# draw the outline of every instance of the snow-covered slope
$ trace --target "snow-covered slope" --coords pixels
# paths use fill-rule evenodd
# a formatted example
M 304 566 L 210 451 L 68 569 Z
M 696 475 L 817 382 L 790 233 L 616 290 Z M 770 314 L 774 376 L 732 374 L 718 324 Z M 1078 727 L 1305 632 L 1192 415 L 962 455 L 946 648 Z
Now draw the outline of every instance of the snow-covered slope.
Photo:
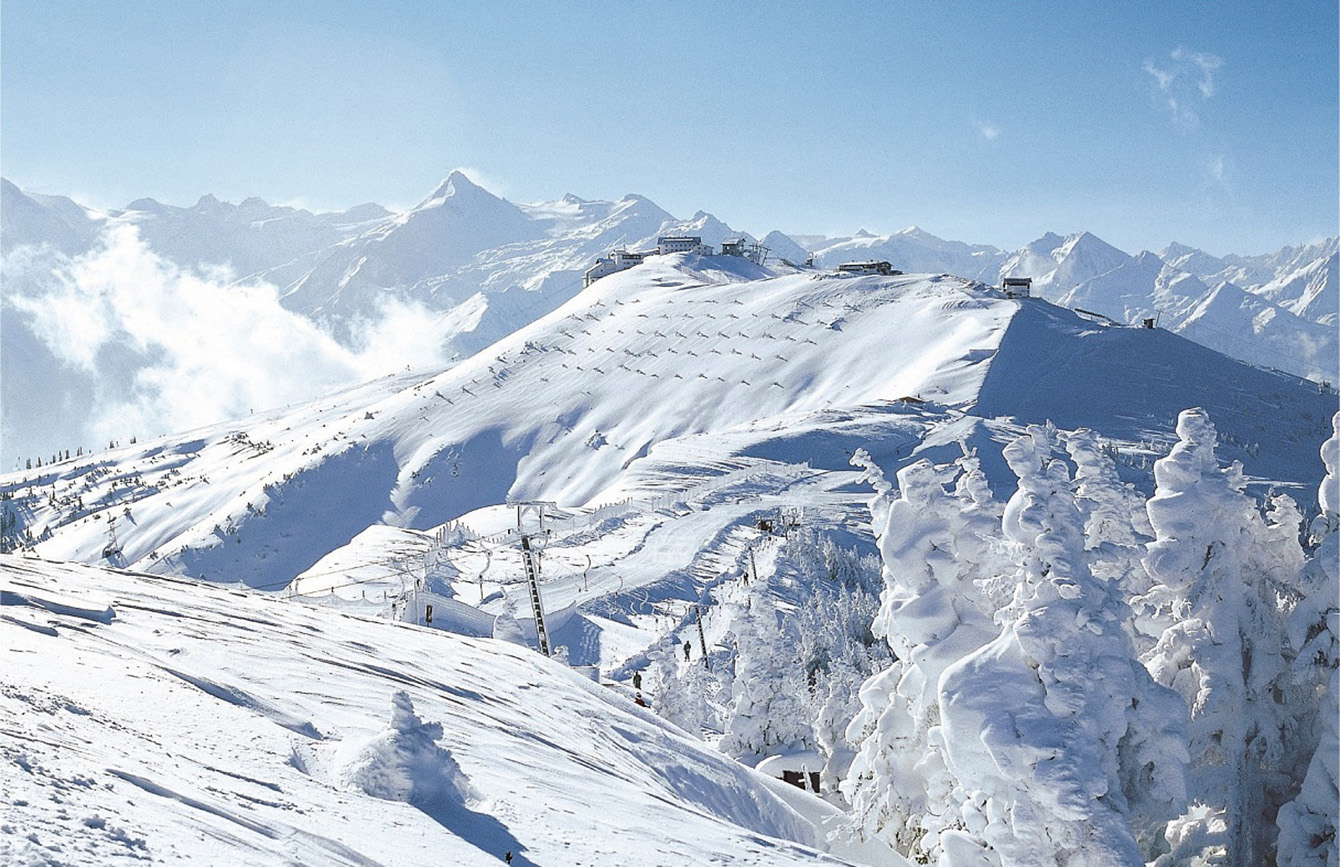
M 810 419 L 822 411 L 914 396 L 960 406 L 970 406 L 995 343 L 1016 306 L 950 278 L 843 278 L 802 273 L 775 277 L 741 259 L 672 256 L 602 280 L 560 310 L 441 375 L 383 380 L 322 404 L 121 453 L 115 461 L 139 488 L 122 544 L 130 563 L 186 545 L 190 553 L 175 566 L 193 575 L 229 573 L 253 584 L 283 582 L 374 521 L 426 529 L 503 500 L 550 500 L 573 507 L 591 501 L 659 443 L 773 418 Z M 65 503 L 31 524 L 52 527 L 45 554 L 79 560 L 98 559 L 105 544 L 106 524 L 82 518 L 72 496 L 98 482 L 94 461 L 74 462 L 42 475 Z M 341 503 L 337 514 L 304 529 L 300 543 L 283 542 L 291 519 L 335 509 L 320 503 Z M 175 496 L 156 496 L 182 477 L 200 480 Z M 251 525 L 235 542 L 227 528 Z
M 1219 423 L 1228 458 L 1239 458 L 1253 477 L 1288 486 L 1313 486 L 1320 471 L 1312 451 L 1332 398 L 1297 380 L 1252 369 L 1162 331 L 1098 326 L 1040 300 L 1008 301 L 995 290 L 940 276 L 868 277 L 772 272 L 731 257 L 700 258 L 666 256 L 600 281 L 558 310 L 444 373 L 391 377 L 312 405 L 5 477 L 2 482 L 40 554 L 100 563 L 115 532 L 117 562 L 141 568 L 279 589 L 375 524 L 427 531 L 459 518 L 486 535 L 509 525 L 487 509 L 505 502 L 548 501 L 579 512 L 629 497 L 648 503 L 669 493 L 702 504 L 739 496 L 747 508 L 704 529 L 707 539 L 746 519 L 764 493 L 783 505 L 806 475 L 808 505 L 843 525 L 841 486 L 851 481 L 845 458 L 862 446 L 893 465 L 965 441 L 980 448 L 992 481 L 1007 491 L 1013 482 L 992 444 L 1017 423 L 1053 420 L 1066 427 L 1090 426 L 1128 449 L 1133 462 L 1169 437 L 1177 410 L 1203 405 Z M 729 495 L 702 486 L 725 479 Z
M 195 863 L 401 865 L 502 863 L 508 852 L 514 865 L 851 863 L 815 850 L 827 847 L 822 821 L 837 811 L 810 795 L 798 795 L 712 751 L 633 703 L 628 695 L 600 686 L 528 650 L 490 639 L 473 639 L 182 581 L 0 555 L 0 629 L 5 637 L 0 668 L 0 863 L 13 864 Z M 885 849 L 878 863 L 906 863 Z
M 146 578 L 7 560 L 6 623 L 45 664 L 4 680 L 3 702 L 53 717 L 46 729 L 0 730 L 0 743 L 24 774 L 3 843 L 23 857 L 47 857 L 73 839 L 86 864 L 157 845 L 171 859 L 197 858 L 200 827 L 255 861 L 474 859 L 510 850 L 533 863 L 641 862 L 702 863 L 713 857 L 763 864 L 821 857 L 797 846 L 823 842 L 812 824 L 833 812 L 803 791 L 756 795 L 757 777 L 713 758 L 577 674 L 483 636 L 534 645 L 538 638 L 518 525 L 543 563 L 536 580 L 557 659 L 619 685 L 669 670 L 684 680 L 679 700 L 707 701 L 692 688 L 704 656 L 749 682 L 749 652 L 737 643 L 756 601 L 801 611 L 819 595 L 778 571 L 805 558 L 805 537 L 872 547 L 864 474 L 849 464 L 861 448 L 891 474 L 924 457 L 943 467 L 972 452 L 986 499 L 1005 499 L 1019 480 L 1001 452 L 1031 422 L 1097 430 L 1092 448 L 1115 458 L 1123 480 L 1150 491 L 1150 461 L 1167 453 L 1178 411 L 1200 405 L 1218 428 L 1218 458 L 1241 461 L 1256 493 L 1314 488 L 1323 471 L 1316 454 L 1336 401 L 1306 382 L 1239 363 L 1168 332 L 1099 324 L 1040 299 L 1009 300 L 992 288 L 939 273 L 885 277 L 757 266 L 740 258 L 670 255 L 602 279 L 561 306 L 450 369 L 402 373 L 305 405 L 0 477 L 0 528 L 34 555 L 145 570 Z M 246 586 L 322 605 L 322 612 L 243 592 Z M 433 626 L 433 632 L 342 615 L 350 612 Z M 552 209 L 557 222 L 591 204 L 572 200 Z M 45 800 L 53 789 L 78 807 L 62 814 Z M 383 845 L 368 826 L 409 828 Z M 737 756 L 790 742 L 762 737 Z M 234 588 L 201 590 L 198 577 Z M 536 803 L 562 805 L 536 818 Z
M 315 214 L 249 199 L 235 206 L 207 196 L 188 209 L 140 199 L 123 211 L 96 214 L 64 198 L 25 194 L 6 181 L 0 194 L 5 259 L 5 368 L 29 373 L 3 379 L 5 462 L 168 429 L 163 392 L 154 382 L 173 375 L 174 354 L 143 338 L 126 307 L 89 303 L 108 281 L 127 287 L 164 284 L 133 269 L 123 242 L 104 249 L 98 238 L 105 229 L 131 226 L 151 252 L 179 270 L 254 296 L 256 280 L 274 284 L 281 302 L 261 305 L 279 329 L 290 312 L 315 322 L 342 345 L 306 350 L 309 356 L 333 367 L 312 380 L 306 395 L 317 395 L 332 378 L 352 385 L 349 369 L 400 370 L 406 360 L 385 349 L 385 335 L 410 332 L 403 343 L 446 358 L 469 356 L 564 304 L 580 291 L 583 271 L 613 247 L 648 250 L 662 233 L 692 233 L 712 244 L 739 233 L 704 211 L 680 221 L 640 195 L 609 202 L 566 196 L 554 202 L 515 204 L 488 193 L 458 171 L 410 211 L 394 215 L 373 204 L 336 214 Z M 1090 234 L 1047 235 L 1011 256 L 993 247 L 943 240 L 916 228 L 885 235 L 864 232 L 845 238 L 802 237 L 804 245 L 776 231 L 764 237 L 776 258 L 800 264 L 813 252 L 825 268 L 856 259 L 884 258 L 902 271 L 952 274 L 993 284 L 1003 275 L 1033 275 L 1039 295 L 1131 322 L 1157 310 L 1161 327 L 1179 330 L 1190 311 L 1205 308 L 1190 336 L 1244 361 L 1332 381 L 1338 361 L 1330 341 L 1308 322 L 1333 329 L 1336 287 L 1336 239 L 1256 257 L 1215 257 L 1175 244 L 1166 249 L 1163 261 L 1149 253 L 1131 257 Z M 249 393 L 221 403 L 211 418 L 272 403 L 249 382 L 227 382 L 228 371 L 242 366 L 223 363 L 217 394 Z M 1217 273 L 1272 305 L 1206 303 Z M 50 321 L 66 305 L 80 314 Z M 345 350 L 367 356 L 328 362 Z M 176 306 L 176 297 L 155 299 L 160 307 Z M 195 307 L 179 305 L 189 319 Z

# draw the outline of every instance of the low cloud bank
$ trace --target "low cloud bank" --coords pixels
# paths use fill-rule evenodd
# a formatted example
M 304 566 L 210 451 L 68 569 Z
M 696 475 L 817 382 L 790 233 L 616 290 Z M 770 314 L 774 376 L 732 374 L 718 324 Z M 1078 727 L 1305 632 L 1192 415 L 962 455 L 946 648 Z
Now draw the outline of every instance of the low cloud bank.
M 351 345 L 343 345 L 308 319 L 281 306 L 277 287 L 261 282 L 234 284 L 232 274 L 222 269 L 200 272 L 183 269 L 150 251 L 133 226 L 117 225 L 107 231 L 99 248 L 72 259 L 46 249 L 20 248 L 4 257 L 6 340 L 15 351 L 6 353 L 4 377 L 5 469 L 24 456 L 45 458 L 58 449 L 105 446 L 110 440 L 180 431 L 308 399 L 398 370 L 447 364 L 433 314 L 420 306 L 388 301 L 377 317 L 353 324 Z M 59 428 L 59 441 L 52 441 L 53 426 Z

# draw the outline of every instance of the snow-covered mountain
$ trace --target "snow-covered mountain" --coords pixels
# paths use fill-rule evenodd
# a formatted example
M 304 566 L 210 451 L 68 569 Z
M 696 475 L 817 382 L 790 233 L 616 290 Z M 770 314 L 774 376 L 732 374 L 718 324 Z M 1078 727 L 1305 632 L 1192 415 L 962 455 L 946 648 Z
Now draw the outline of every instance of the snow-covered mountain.
M 1266 257 L 1228 262 L 1180 245 L 1171 245 L 1162 256 L 1146 251 L 1132 257 L 1086 232 L 1065 238 L 1050 233 L 1012 256 L 1001 267 L 1001 276 L 1032 276 L 1035 293 L 1068 308 L 1086 310 L 1134 325 L 1149 317 L 1164 327 L 1236 358 L 1324 382 L 1335 382 L 1340 363 L 1335 324 L 1340 298 L 1336 289 L 1335 240 Z M 1224 300 L 1235 292 L 1244 293 L 1232 304 Z
M 165 430 L 178 409 L 155 383 L 174 376 L 172 365 L 192 365 L 125 321 L 143 302 L 123 296 L 120 306 L 99 302 L 118 269 L 126 271 L 126 240 L 115 231 L 131 227 L 150 254 L 177 273 L 157 283 L 136 272 L 124 274 L 125 296 L 144 292 L 135 286 L 163 284 L 162 309 L 177 305 L 202 319 L 175 276 L 197 274 L 251 293 L 258 283 L 271 285 L 278 302 L 250 315 L 275 319 L 274 329 L 305 332 L 305 323 L 281 319 L 282 310 L 315 324 L 356 358 L 343 358 L 313 381 L 310 397 L 337 381 L 353 384 L 350 369 L 389 371 L 423 361 L 429 349 L 443 358 L 465 358 L 555 309 L 578 294 L 586 268 L 612 248 L 649 249 L 661 233 L 698 234 L 710 245 L 740 233 L 705 212 L 678 220 L 642 196 L 594 202 L 569 195 L 551 203 L 515 204 L 491 194 L 456 171 L 416 207 L 397 215 L 371 204 L 332 214 L 315 214 L 249 199 L 236 206 L 206 196 L 189 209 L 142 199 L 117 212 L 93 212 L 61 197 L 27 195 L 6 181 L 0 191 L 5 275 L 4 367 L 25 372 L 2 381 L 5 463 L 58 449 Z M 1174 243 L 1161 254 L 1130 256 L 1086 232 L 1064 237 L 1050 233 L 1012 255 L 989 246 L 950 242 L 913 227 L 893 234 L 827 238 L 769 232 L 763 239 L 776 259 L 801 264 L 812 254 L 820 268 L 875 257 L 911 273 L 948 273 L 993 284 L 1002 276 L 1032 276 L 1041 297 L 1129 322 L 1156 315 L 1160 325 L 1245 361 L 1320 380 L 1335 381 L 1336 239 L 1256 257 L 1215 257 Z M 249 359 L 226 360 L 206 376 L 218 387 L 214 419 L 292 399 L 294 394 L 227 379 Z M 1226 279 L 1250 295 L 1237 304 L 1210 303 L 1210 293 Z M 243 356 L 252 327 L 227 337 Z M 384 344 L 424 347 L 409 359 Z M 295 353 L 339 355 L 333 348 L 310 349 L 298 344 Z M 56 315 L 69 306 L 81 310 L 76 320 Z M 1197 310 L 1194 329 L 1186 321 Z
M 1177 410 L 1196 404 L 1212 412 L 1228 445 L 1252 475 L 1278 485 L 1315 485 L 1314 447 L 1332 399 L 1300 381 L 1248 367 L 1163 331 L 1095 325 L 1040 300 L 1017 302 L 972 282 L 937 275 L 884 278 L 770 271 L 740 259 L 675 255 L 603 279 L 552 313 L 443 373 L 401 374 L 306 406 L 86 459 L 66 461 L 6 478 L 39 554 L 55 558 L 100 563 L 114 531 L 121 564 L 152 571 L 240 580 L 251 586 L 281 588 L 375 524 L 426 532 L 458 519 L 486 534 L 497 530 L 487 510 L 505 502 L 548 501 L 577 513 L 625 498 L 718 497 L 717 476 L 785 503 L 800 476 L 807 476 L 803 504 L 837 527 L 846 520 L 839 489 L 851 479 L 845 456 L 858 444 L 898 463 L 962 439 L 981 448 L 992 481 L 1006 491 L 1012 481 L 989 443 L 1019 423 L 1052 421 L 1066 428 L 1091 427 L 1139 456 L 1151 436 L 1168 435 Z M 1276 407 L 1269 420 L 1248 409 L 1262 394 Z
M 1050 300 L 1058 300 L 1069 290 L 1088 280 L 1104 275 L 1128 264 L 1132 257 L 1087 232 L 1063 238 L 1051 232 L 1028 245 L 1005 261 L 999 270 L 1002 277 L 1032 277 L 1036 293 Z
M 878 236 L 861 230 L 854 237 L 827 239 L 814 249 L 816 263 L 825 267 L 835 267 L 843 262 L 867 260 L 888 260 L 901 270 L 911 273 L 949 273 L 994 284 L 1000 275 L 1004 254 L 994 247 L 944 240 L 916 227 L 909 227 L 893 234 Z
M 935 845 L 971 854 L 971 833 L 1008 841 L 997 807 L 1049 795 L 1028 770 L 1044 754 L 1027 737 L 1063 732 L 1065 760 L 1085 787 L 1108 780 L 1084 727 L 1064 724 L 1062 702 L 1027 701 L 1019 738 L 999 726 L 975 741 L 973 723 L 1055 684 L 1034 679 L 1090 676 L 1068 662 L 1101 636 L 1107 650 L 1090 664 L 1114 675 L 1100 694 L 1165 726 L 1121 759 L 1132 768 L 1157 747 L 1162 818 L 1177 817 L 1178 699 L 1150 684 L 1117 688 L 1138 673 L 1123 595 L 1146 589 L 1134 503 L 1155 492 L 1152 460 L 1171 461 L 1158 484 L 1221 476 L 1239 512 L 1267 500 L 1273 522 L 1254 534 L 1298 547 L 1298 513 L 1277 492 L 1309 502 L 1325 471 L 1316 451 L 1331 429 L 1336 400 L 1306 381 L 1238 362 L 1166 330 L 1116 326 L 945 273 L 866 277 L 676 253 L 607 277 L 451 368 L 398 373 L 307 404 L 0 476 L 0 526 L 29 556 L 138 570 L 143 576 L 9 558 L 4 562 L 6 623 L 61 670 L 9 679 L 0 701 L 56 718 L 51 736 L 0 732 L 0 745 L 24 773 L 0 841 L 22 857 L 44 857 L 72 840 L 93 864 L 118 847 L 195 856 L 200 828 L 225 829 L 211 845 L 261 861 L 412 862 L 513 851 L 532 863 L 576 863 L 599 856 L 667 863 L 779 863 L 828 857 L 899 865 L 895 830 L 862 798 L 884 798 L 882 729 L 847 725 L 892 697 L 889 648 L 914 639 L 942 656 L 907 655 L 928 670 L 976 634 L 983 640 L 944 683 L 967 702 L 952 713 L 957 798 L 983 822 L 950 827 Z M 771 786 L 609 692 L 646 694 L 657 712 L 749 765 L 770 758 L 819 775 L 825 796 L 841 806 L 840 780 L 861 812 L 850 816 L 810 793 Z M 992 611 L 1025 615 L 1042 642 L 1065 637 L 1055 668 L 1020 654 L 1012 620 L 992 639 Z M 959 570 L 981 569 L 982 617 L 955 632 L 961 600 L 933 596 Z M 1016 757 L 1018 778 L 995 776 L 981 804 L 969 794 L 991 754 Z M 1208 563 L 1217 543 L 1171 538 L 1172 517 L 1158 539 L 1191 552 L 1161 561 Z M 826 832 L 855 823 L 873 830 L 868 849 L 841 849 Z M 968 550 L 955 522 L 987 524 L 974 558 L 947 555 Z M 398 822 L 410 830 L 370 856 L 359 846 Z M 886 568 L 900 556 L 918 567 L 896 574 L 871 563 L 877 531 Z M 1103 845 L 1124 839 L 1126 818 L 1104 814 Z M 874 619 L 885 580 L 921 595 L 884 594 L 892 614 Z M 1074 529 L 1127 523 L 1125 542 Z M 503 644 L 537 646 L 547 636 L 555 662 Z M 53 812 L 45 798 L 65 791 L 73 808 Z M 1036 596 L 1014 597 L 1013 567 Z M 1061 441 L 1078 443 L 1066 459 L 1045 454 Z M 1161 616 L 1151 592 L 1139 628 Z M 1101 486 L 1115 502 L 1074 499 Z M 538 820 L 527 811 L 540 799 L 554 807 Z
M 391 214 L 376 204 L 361 205 L 341 213 L 314 214 L 305 210 L 271 205 L 258 198 L 249 198 L 236 205 L 205 195 L 191 208 L 174 207 L 143 198 L 108 216 L 113 222 L 134 225 L 148 245 L 166 258 L 185 267 L 225 266 L 237 275 L 246 275 L 284 264 L 315 250 L 335 245 L 363 229 L 387 219 Z
M 18 247 L 48 245 L 67 255 L 72 255 L 86 251 L 100 233 L 100 217 L 66 197 L 48 196 L 38 194 L 28 195 L 7 180 L 0 178 L 0 251 L 7 254 Z

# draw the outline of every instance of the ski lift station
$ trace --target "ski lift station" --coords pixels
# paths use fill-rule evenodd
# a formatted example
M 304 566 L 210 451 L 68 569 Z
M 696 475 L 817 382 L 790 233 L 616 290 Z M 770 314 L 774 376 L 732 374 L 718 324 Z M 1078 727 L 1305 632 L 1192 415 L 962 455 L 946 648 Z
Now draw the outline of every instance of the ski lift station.
M 1026 298 L 1031 297 L 1031 289 L 1032 279 L 1025 277 L 1005 277 L 1002 282 L 1002 290 L 1007 298 Z
M 758 243 L 751 243 L 746 236 L 737 236 L 723 241 L 721 249 L 721 255 L 745 258 L 759 265 L 763 265 L 769 249 Z
M 893 269 L 890 262 L 881 260 L 850 262 L 839 265 L 838 269 L 839 273 L 866 275 L 874 274 L 888 276 L 898 276 L 904 272 Z
M 716 255 L 715 249 L 710 245 L 703 244 L 700 236 L 684 236 L 659 236 L 655 251 L 639 252 L 631 252 L 621 248 L 612 249 L 607 256 L 597 258 L 596 263 L 584 273 L 584 288 L 604 277 L 633 267 L 643 262 L 647 256 L 677 253 L 691 253 L 703 256 Z M 735 255 L 748 255 L 742 252 Z
M 594 265 L 584 273 L 584 288 L 605 276 L 630 268 L 642 263 L 648 254 L 639 252 L 630 252 L 622 248 L 615 248 L 605 257 L 599 257 Z
M 701 236 L 679 236 L 662 236 L 657 239 L 657 246 L 654 251 L 630 252 L 623 248 L 612 249 L 606 256 L 598 257 L 594 265 L 584 273 L 583 289 L 605 276 L 631 268 L 643 262 L 648 256 L 678 253 L 690 253 L 702 256 L 717 255 L 715 248 L 702 242 Z M 751 242 L 747 236 L 737 236 L 724 240 L 720 254 L 748 259 L 758 265 L 764 264 L 769 248 L 755 242 Z
M 700 236 L 660 236 L 657 242 L 657 254 L 664 255 L 675 253 L 691 253 L 703 256 L 710 256 L 715 254 L 715 249 L 710 245 L 703 244 Z

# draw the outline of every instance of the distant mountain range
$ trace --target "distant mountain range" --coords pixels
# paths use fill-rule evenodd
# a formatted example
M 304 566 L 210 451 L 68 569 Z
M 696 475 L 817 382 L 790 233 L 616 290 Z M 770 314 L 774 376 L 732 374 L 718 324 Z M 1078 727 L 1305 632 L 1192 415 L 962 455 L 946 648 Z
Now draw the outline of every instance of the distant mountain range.
M 347 346 L 357 342 L 359 324 L 376 318 L 389 300 L 413 303 L 429 310 L 448 357 L 465 358 L 565 303 L 581 290 L 583 272 L 610 248 L 650 249 L 660 234 L 693 234 L 714 245 L 741 233 L 704 211 L 680 220 L 642 196 L 630 195 L 616 201 L 592 201 L 569 195 L 550 203 L 516 204 L 494 195 L 456 171 L 418 205 L 400 214 L 370 203 L 337 213 L 314 213 L 250 198 L 236 205 L 205 196 L 188 209 L 141 198 L 120 210 L 97 212 L 65 197 L 26 193 L 6 180 L 0 189 L 0 246 L 5 258 L 6 291 L 3 348 L 6 439 L 22 438 L 18 425 L 37 392 L 46 403 L 56 393 L 68 404 L 104 386 L 85 369 L 78 383 L 66 384 L 69 364 L 49 357 L 29 317 L 8 301 L 16 292 L 32 301 L 50 290 L 31 278 L 47 270 L 14 267 L 23 255 L 75 257 L 97 249 L 106 229 L 131 225 L 153 253 L 180 268 L 218 275 L 239 285 L 264 281 L 276 286 L 282 307 L 309 319 Z M 1032 276 L 1035 295 L 1127 324 L 1154 317 L 1159 325 L 1243 361 L 1322 381 L 1335 381 L 1340 354 L 1337 349 L 1337 238 L 1285 249 L 1271 255 L 1218 257 L 1174 242 L 1160 252 L 1124 253 L 1086 231 L 1064 237 L 1049 233 L 1014 253 L 986 245 L 947 241 L 914 227 L 882 236 L 861 231 L 850 237 L 790 236 L 775 230 L 760 237 L 777 261 L 828 268 L 853 260 L 884 259 L 906 273 L 946 273 L 993 285 L 1005 276 Z

